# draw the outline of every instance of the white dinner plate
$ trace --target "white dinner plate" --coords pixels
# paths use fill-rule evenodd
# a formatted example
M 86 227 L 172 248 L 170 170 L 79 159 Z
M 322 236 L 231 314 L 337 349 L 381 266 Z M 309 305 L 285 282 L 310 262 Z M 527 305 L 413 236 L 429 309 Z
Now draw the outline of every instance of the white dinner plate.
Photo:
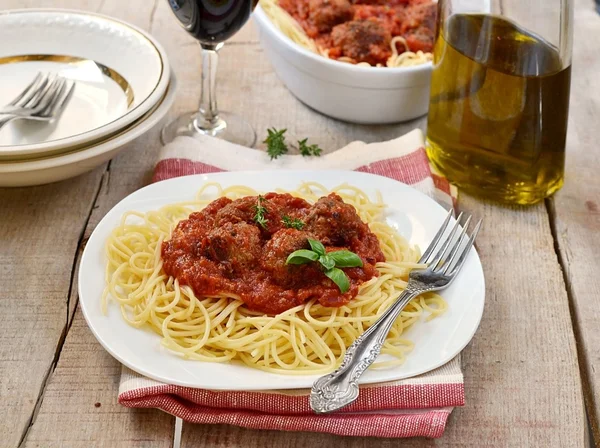
M 11 122 L 0 131 L 0 158 L 13 160 L 38 154 L 48 154 L 86 143 L 95 142 L 123 129 L 149 112 L 165 94 L 169 81 L 170 71 L 166 55 L 157 42 L 149 35 L 136 27 L 109 17 L 87 13 L 62 10 L 18 10 L 0 13 L 0 106 L 7 104 L 32 81 L 38 72 L 56 73 L 77 82 L 72 98 L 60 118 L 51 124 L 21 120 Z
M 149 131 L 158 124 L 168 112 L 174 101 L 177 89 L 177 82 L 174 74 L 172 73 L 166 94 L 148 113 L 119 133 L 97 143 L 82 147 L 65 154 L 60 154 L 32 160 L 25 160 L 6 162 L 0 160 L 0 187 L 19 187 L 45 184 L 70 178 L 89 171 L 114 157 L 125 145 Z
M 130 210 L 149 211 L 170 203 L 192 200 L 199 189 L 205 182 L 219 182 L 222 186 L 244 185 L 266 192 L 279 188 L 296 189 L 302 181 L 316 181 L 330 188 L 346 182 L 372 195 L 379 191 L 389 206 L 386 220 L 413 244 L 424 250 L 445 218 L 447 212 L 432 199 L 406 185 L 390 179 L 370 174 L 344 171 L 279 171 L 266 172 L 231 172 L 181 177 L 153 184 L 135 192 L 116 205 L 100 222 L 89 239 L 83 255 L 79 272 L 79 294 L 82 311 L 92 332 L 108 352 L 126 366 L 148 377 L 170 384 L 217 390 L 265 390 L 307 388 L 319 377 L 312 375 L 284 375 L 269 373 L 241 365 L 202 362 L 183 359 L 162 347 L 159 335 L 148 329 L 134 329 L 123 320 L 119 309 L 112 302 L 106 316 L 101 312 L 101 297 L 104 285 L 106 259 L 104 249 L 106 239 L 119 222 L 123 213 Z M 431 321 L 416 323 L 405 335 L 416 344 L 402 366 L 385 369 L 369 369 L 362 378 L 361 384 L 401 379 L 424 373 L 445 364 L 458 354 L 472 338 L 479 324 L 483 312 L 485 291 L 483 271 L 477 252 L 473 249 L 455 282 L 441 294 L 450 306 L 447 312 Z

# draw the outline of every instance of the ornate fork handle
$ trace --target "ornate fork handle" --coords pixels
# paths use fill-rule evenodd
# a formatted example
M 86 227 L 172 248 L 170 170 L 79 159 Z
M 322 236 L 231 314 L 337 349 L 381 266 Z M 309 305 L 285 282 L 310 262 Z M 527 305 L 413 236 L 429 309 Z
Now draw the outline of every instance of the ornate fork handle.
M 310 404 L 315 413 L 328 413 L 339 409 L 353 402 L 357 398 L 359 393 L 358 380 L 366 370 L 378 357 L 386 337 L 395 321 L 407 304 L 414 298 L 428 290 L 422 285 L 416 285 L 411 282 L 391 307 L 349 347 L 339 368 L 335 371 L 318 379 L 314 384 L 311 391 Z

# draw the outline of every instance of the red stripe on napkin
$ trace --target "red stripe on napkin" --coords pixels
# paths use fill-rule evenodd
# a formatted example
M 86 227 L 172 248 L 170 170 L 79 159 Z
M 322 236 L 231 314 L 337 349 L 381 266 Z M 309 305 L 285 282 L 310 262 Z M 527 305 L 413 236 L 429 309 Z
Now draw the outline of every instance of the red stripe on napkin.
M 172 178 L 188 175 L 213 173 L 218 172 L 223 172 L 224 170 L 214 166 L 200 162 L 194 162 L 188 159 L 174 158 L 160 160 L 155 168 L 152 183 Z
M 409 185 L 417 183 L 427 178 L 431 177 L 431 171 L 424 147 L 419 149 L 405 156 L 374 162 L 368 165 L 357 168 L 356 171 L 369 173 L 383 176 L 391 178 Z
M 281 413 L 283 409 L 287 415 L 312 415 L 307 395 L 291 395 L 272 393 L 245 391 L 214 391 L 169 385 L 161 385 L 127 391 L 120 394 L 119 402 L 127 406 L 131 403 L 137 403 L 141 400 L 168 395 L 182 399 L 201 407 L 210 407 L 216 409 L 241 409 L 274 414 Z M 343 413 L 370 412 L 375 410 L 398 409 L 425 409 L 433 407 L 451 407 L 464 405 L 464 385 L 460 383 L 443 383 L 439 384 L 406 384 L 402 385 L 366 387 L 362 388 L 358 399 L 351 405 L 343 409 Z
M 316 415 L 310 410 L 308 396 L 310 391 L 212 391 L 164 384 L 144 377 L 124 367 L 121 378 L 119 403 L 127 407 L 162 409 L 191 423 L 214 424 L 229 424 L 253 429 L 322 432 L 347 436 L 366 436 L 399 438 L 418 436 L 436 438 L 442 435 L 452 407 L 464 405 L 464 388 L 459 358 L 455 358 L 445 366 L 413 379 L 361 387 L 361 392 L 356 402 L 336 413 L 327 415 Z M 447 180 L 432 173 L 421 138 L 410 140 L 415 149 L 399 147 L 397 152 L 403 155 L 369 163 L 377 149 L 376 144 L 357 157 L 356 152 L 329 160 L 327 167 L 335 168 L 338 164 L 333 160 L 351 160 L 356 171 L 389 177 L 415 187 L 449 206 L 452 204 L 452 191 Z M 171 146 L 155 167 L 153 182 L 186 175 L 223 172 L 230 161 L 240 159 L 240 169 L 244 168 L 243 159 L 252 158 L 255 167 L 269 169 L 277 167 L 266 162 L 257 163 L 256 152 L 245 148 L 232 148 L 229 157 L 220 158 L 231 148 L 221 143 L 210 164 L 200 160 L 191 160 L 185 156 L 199 159 L 194 148 L 182 149 L 182 145 Z M 294 168 L 294 157 L 283 156 L 285 168 Z M 207 139 L 204 158 L 208 157 L 211 142 Z M 338 157 L 343 155 L 344 148 L 339 151 Z
M 371 163 L 357 168 L 356 171 L 369 173 L 388 177 L 407 184 L 412 185 L 429 178 L 433 179 L 435 188 L 449 195 L 451 194 L 450 185 L 446 179 L 432 173 L 426 153 L 424 148 L 419 148 L 404 156 Z M 213 165 L 197 161 L 181 158 L 170 158 L 159 161 L 156 165 L 152 182 L 156 182 L 185 175 L 204 174 L 226 171 Z
M 198 406 L 174 397 L 165 398 L 160 396 L 122 403 L 126 406 L 140 408 L 158 408 L 181 418 L 187 422 L 201 424 L 228 424 L 252 429 L 294 431 L 322 432 L 344 436 L 364 436 L 398 438 L 417 437 L 440 438 L 443 434 L 447 419 L 451 411 L 447 409 L 439 409 L 418 413 L 394 414 L 379 413 L 361 414 L 332 414 L 327 416 L 311 415 L 262 414 L 241 410 L 221 410 L 208 407 Z

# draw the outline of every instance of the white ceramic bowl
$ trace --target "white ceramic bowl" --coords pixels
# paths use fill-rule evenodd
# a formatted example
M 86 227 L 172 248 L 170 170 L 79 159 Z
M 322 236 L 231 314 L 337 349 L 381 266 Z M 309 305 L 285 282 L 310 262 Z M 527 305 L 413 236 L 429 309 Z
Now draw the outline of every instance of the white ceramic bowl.
M 357 66 L 328 59 L 303 48 L 284 35 L 270 20 L 259 5 L 254 12 L 254 20 L 257 25 L 261 43 L 277 74 L 291 92 L 301 101 L 310 107 L 326 115 L 345 121 L 368 124 L 378 124 L 402 122 L 424 115 L 428 110 L 429 90 L 432 68 L 431 63 L 411 67 L 395 68 L 369 67 Z

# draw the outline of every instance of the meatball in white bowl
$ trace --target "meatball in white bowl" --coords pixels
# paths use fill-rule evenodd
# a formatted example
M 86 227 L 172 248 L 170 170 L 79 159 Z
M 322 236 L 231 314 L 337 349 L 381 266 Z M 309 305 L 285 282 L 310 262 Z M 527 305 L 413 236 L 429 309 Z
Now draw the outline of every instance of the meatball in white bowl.
M 298 99 L 310 107 L 326 115 L 344 121 L 366 124 L 383 124 L 407 121 L 427 114 L 432 67 L 431 54 L 435 29 L 435 5 L 427 0 L 407 0 L 416 2 L 414 8 L 396 12 L 399 18 L 395 18 L 393 7 L 378 5 L 376 0 L 295 0 L 292 4 L 302 9 L 295 15 L 306 19 L 298 20 L 287 14 L 276 25 L 270 7 L 278 0 L 262 0 L 254 12 L 254 20 L 258 28 L 261 44 L 280 79 Z M 397 62 L 416 55 L 422 60 L 408 60 L 409 66 L 395 66 Z M 381 14 L 389 9 L 387 17 Z

